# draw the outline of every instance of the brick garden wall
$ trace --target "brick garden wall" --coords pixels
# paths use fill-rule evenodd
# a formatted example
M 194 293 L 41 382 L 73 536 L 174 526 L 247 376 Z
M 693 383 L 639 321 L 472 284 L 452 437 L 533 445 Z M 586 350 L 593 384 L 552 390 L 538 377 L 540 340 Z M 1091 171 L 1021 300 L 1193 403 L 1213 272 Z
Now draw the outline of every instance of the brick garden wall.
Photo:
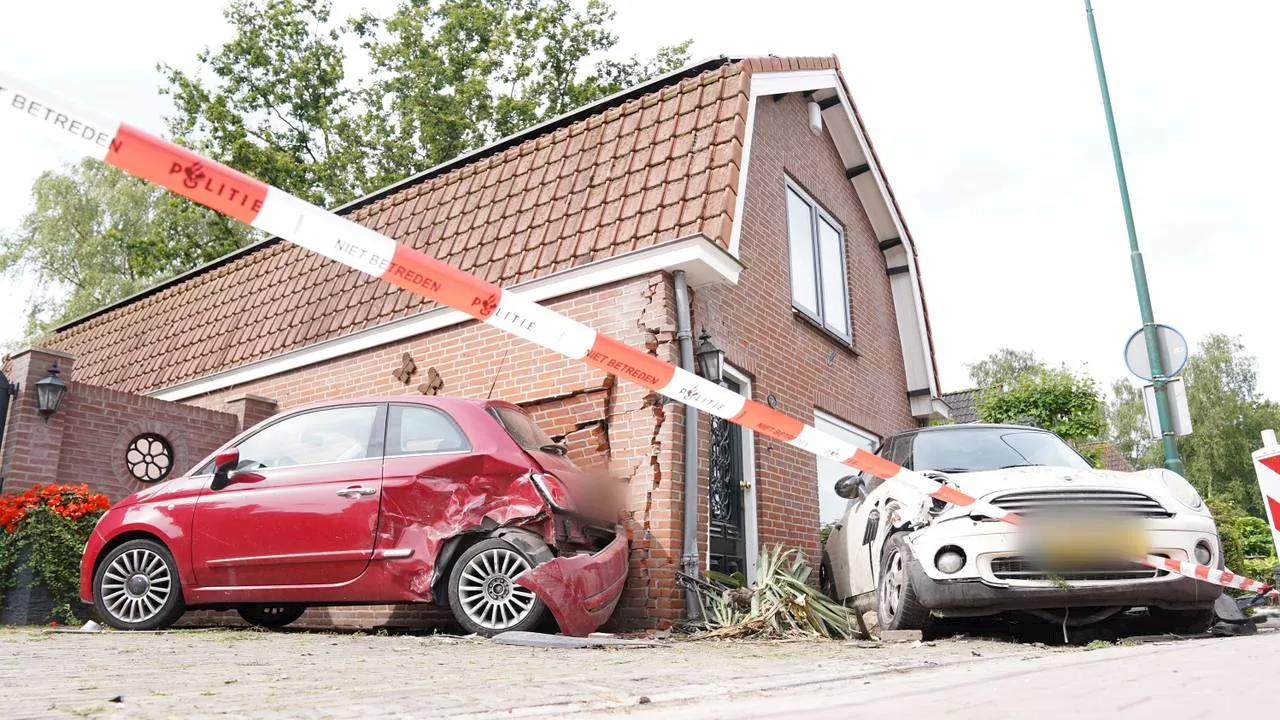
M 770 393 L 776 397 L 779 410 L 812 423 L 815 407 L 881 436 L 917 425 L 910 413 L 904 369 L 886 265 L 874 234 L 829 135 L 815 136 L 809 131 L 805 99 L 794 94 L 775 102 L 768 98 L 757 103 L 739 256 L 745 266 L 737 286 L 712 286 L 694 292 L 694 330 L 706 327 L 717 346 L 726 351 L 727 362 L 752 377 L 755 399 L 763 401 Z M 844 226 L 855 351 L 792 311 L 785 191 L 785 178 L 790 177 Z M 755 449 L 759 535 L 761 543 L 801 548 L 814 560 L 820 546 L 816 457 L 767 438 L 756 438 Z M 706 486 L 699 493 L 702 504 L 700 537 L 706 538 Z M 700 458 L 707 458 L 708 421 L 703 415 Z M 706 482 L 706 460 L 699 476 Z
M 125 460 L 127 448 L 133 439 L 142 433 L 156 433 L 170 441 L 174 454 L 172 474 L 181 474 L 235 434 L 238 424 L 235 415 L 74 382 L 74 358 L 35 349 L 18 356 L 10 363 L 22 385 L 22 393 L 12 407 L 5 439 L 3 474 L 5 491 L 19 490 L 38 484 L 61 483 L 90 485 L 90 489 L 107 494 L 113 502 L 146 486 L 130 476 Z M 44 377 L 56 358 L 61 369 L 60 378 L 69 383 L 68 391 L 57 412 L 46 421 L 36 413 L 35 382 Z

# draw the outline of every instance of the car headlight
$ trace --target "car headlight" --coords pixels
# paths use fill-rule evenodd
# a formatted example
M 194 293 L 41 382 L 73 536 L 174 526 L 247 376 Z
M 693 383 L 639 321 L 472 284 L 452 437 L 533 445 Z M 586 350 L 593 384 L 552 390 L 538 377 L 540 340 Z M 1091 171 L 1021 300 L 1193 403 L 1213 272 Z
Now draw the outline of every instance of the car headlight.
M 1180 502 L 1189 508 L 1195 510 L 1200 510 L 1204 506 L 1203 502 L 1195 488 L 1187 480 L 1177 473 L 1167 470 L 1162 470 L 1161 474 L 1166 486 L 1172 495 Z

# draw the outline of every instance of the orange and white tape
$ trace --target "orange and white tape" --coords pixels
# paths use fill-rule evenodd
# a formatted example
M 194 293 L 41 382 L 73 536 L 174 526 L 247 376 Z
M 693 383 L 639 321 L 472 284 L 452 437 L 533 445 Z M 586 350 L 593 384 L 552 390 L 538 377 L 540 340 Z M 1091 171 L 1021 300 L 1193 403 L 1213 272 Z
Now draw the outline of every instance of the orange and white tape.
M 100 119 L 0 71 L 0 117 L 59 141 L 65 145 L 245 223 L 446 306 L 533 343 L 645 387 L 684 404 L 798 448 L 889 481 L 905 483 L 921 493 L 984 516 L 1017 524 L 1018 516 L 850 444 L 754 400 L 743 397 L 661 359 L 602 334 L 574 320 L 464 272 L 426 254 L 163 139 L 123 123 Z M 1213 569 L 1181 562 L 1167 568 L 1163 558 L 1147 557 L 1142 563 L 1221 585 Z

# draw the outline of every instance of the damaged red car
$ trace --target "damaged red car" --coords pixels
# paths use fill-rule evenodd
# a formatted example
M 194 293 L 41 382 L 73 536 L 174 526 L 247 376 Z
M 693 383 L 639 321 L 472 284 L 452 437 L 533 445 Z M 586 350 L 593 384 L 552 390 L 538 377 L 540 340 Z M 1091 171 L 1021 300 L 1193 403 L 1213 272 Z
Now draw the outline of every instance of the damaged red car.
M 242 433 L 182 477 L 166 481 L 123 499 L 102 516 L 86 547 L 81 566 L 81 595 L 112 628 L 149 631 L 173 625 L 187 609 L 236 609 L 249 623 L 271 627 L 287 626 L 311 606 L 423 603 L 446 605 L 465 630 L 484 635 L 545 628 L 552 618 L 566 635 L 587 635 L 608 620 L 622 591 L 628 568 L 627 540 L 617 524 L 620 487 L 582 472 L 520 407 L 506 402 L 420 396 L 358 399 L 307 406 L 273 417 Z

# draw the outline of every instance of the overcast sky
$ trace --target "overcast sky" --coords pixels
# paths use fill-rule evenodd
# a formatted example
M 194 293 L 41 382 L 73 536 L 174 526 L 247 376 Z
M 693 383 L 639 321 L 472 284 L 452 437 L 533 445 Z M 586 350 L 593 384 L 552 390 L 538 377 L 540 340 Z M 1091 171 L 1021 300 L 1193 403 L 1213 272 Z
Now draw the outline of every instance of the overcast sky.
M 724 54 L 837 54 L 917 243 L 945 391 L 967 387 L 967 366 L 1002 346 L 1033 350 L 1045 360 L 1087 370 L 1104 383 L 1125 375 L 1122 344 L 1140 324 L 1123 221 L 1096 81 L 1082 0 L 845 0 L 841 3 L 806 0 L 615 0 L 622 53 L 641 53 L 691 36 L 695 58 Z M 1280 245 L 1276 72 L 1280 69 L 1280 4 L 1269 0 L 1094 0 L 1139 234 L 1158 320 L 1181 330 L 1193 343 L 1209 332 L 1238 333 L 1259 361 L 1262 390 L 1280 398 L 1280 344 L 1271 301 Z M 188 3 L 180 12 L 170 0 L 134 0 L 105 13 L 100 2 L 22 3 L 0 10 L 0 66 L 91 110 L 159 132 L 168 103 L 158 94 L 157 61 L 190 67 L 198 50 L 229 38 L 218 2 Z M 74 158 L 38 137 L 0 133 L 0 231 L 12 230 L 29 205 L 29 185 L 39 173 Z M 20 334 L 27 288 L 4 280 L 0 301 L 0 340 Z M 392 1 L 336 0 L 336 16 L 394 5 Z

